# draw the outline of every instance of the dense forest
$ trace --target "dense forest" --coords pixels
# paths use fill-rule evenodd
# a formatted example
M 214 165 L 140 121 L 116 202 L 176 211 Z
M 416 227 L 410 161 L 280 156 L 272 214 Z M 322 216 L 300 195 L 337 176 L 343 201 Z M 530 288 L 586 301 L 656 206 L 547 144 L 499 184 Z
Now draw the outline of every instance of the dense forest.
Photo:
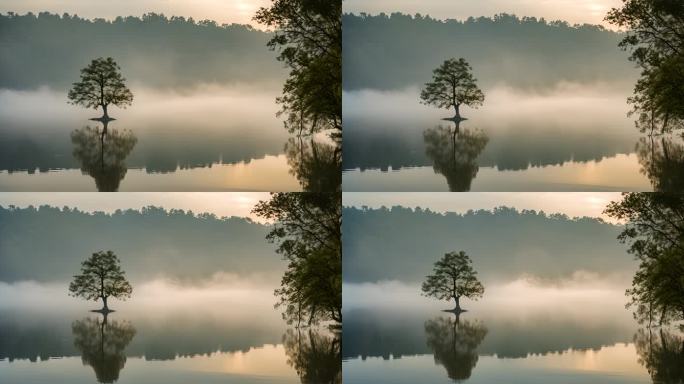
M 447 252 L 462 249 L 470 255 L 482 281 L 513 279 L 526 275 L 547 279 L 568 277 L 575 271 L 588 271 L 606 276 L 613 273 L 625 276 L 631 275 L 637 266 L 631 257 L 625 255 L 625 248 L 615 240 L 623 227 L 594 218 L 570 218 L 562 214 L 548 214 L 531 210 L 519 211 L 513 208 L 501 207 L 492 211 L 482 210 L 462 214 L 452 213 L 442 214 L 419 208 L 414 209 L 396 206 L 391 208 L 372 209 L 347 207 L 343 212 L 343 277 L 345 282 L 353 283 L 397 280 L 414 283 L 422 280 L 430 271 L 433 262 Z
M 418 14 L 414 16 L 397 13 L 380 15 L 348 14 L 343 15 L 343 69 L 344 89 L 349 90 L 368 88 L 389 90 L 421 85 L 429 80 L 432 69 L 448 57 L 463 57 L 472 65 L 475 76 L 484 87 L 502 84 L 527 88 L 549 88 L 562 81 L 579 83 L 616 82 L 627 86 L 636 79 L 638 72 L 627 59 L 628 54 L 620 50 L 617 45 L 624 35 L 595 25 L 570 25 L 565 22 L 502 14 L 490 18 L 482 17 L 463 20 L 440 20 Z
M 162 14 L 148 13 L 141 17 L 127 16 L 110 20 L 98 19 L 90 20 L 67 14 L 61 15 L 47 13 L 19 15 L 12 12 L 0 15 L 0 88 L 31 89 L 43 86 L 64 89 L 77 79 L 80 68 L 96 57 L 113 57 L 121 67 L 125 77 L 132 83 L 156 87 L 179 87 L 203 83 L 265 83 L 280 84 L 286 75 L 283 65 L 275 60 L 276 55 L 265 47 L 272 33 L 257 30 L 248 25 L 220 25 L 210 20 L 196 21 L 191 18 L 167 17 Z
M 28 280 L 44 282 L 60 282 L 69 280 L 85 258 L 100 250 L 114 250 L 126 267 L 127 276 L 133 281 L 158 277 L 168 277 L 191 280 L 206 278 L 218 272 L 232 273 L 247 277 L 258 274 L 269 275 L 277 279 L 285 265 L 274 253 L 274 247 L 263 240 L 270 227 L 242 218 L 219 218 L 212 214 L 196 214 L 189 211 L 151 207 L 135 210 L 117 211 L 111 214 L 82 212 L 76 209 L 41 206 L 24 208 L 0 207 L 0 281 L 9 282 Z

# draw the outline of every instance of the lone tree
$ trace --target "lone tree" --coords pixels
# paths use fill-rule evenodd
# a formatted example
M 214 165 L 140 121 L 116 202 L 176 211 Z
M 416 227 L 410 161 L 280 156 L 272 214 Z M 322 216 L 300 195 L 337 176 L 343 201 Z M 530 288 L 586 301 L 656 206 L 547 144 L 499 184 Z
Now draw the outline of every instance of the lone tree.
M 101 107 L 103 111 L 102 120 L 110 120 L 107 109 L 110 104 L 124 108 L 132 104 L 133 96 L 131 92 L 125 85 L 125 81 L 120 72 L 120 68 L 112 58 L 108 57 L 95 59 L 86 67 L 81 70 L 81 78 L 79 82 L 73 83 L 73 87 L 68 94 L 69 103 L 76 105 L 81 105 L 87 108 L 96 108 Z
M 420 98 L 423 104 L 437 106 L 435 107 L 448 109 L 453 107 L 455 111 L 454 119 L 461 119 L 460 110 L 461 104 L 475 108 L 483 104 L 485 97 L 483 93 L 476 84 L 476 80 L 471 73 L 472 68 L 463 58 L 457 59 L 452 58 L 447 60 L 440 66 L 433 71 L 433 77 L 431 82 L 425 84 L 425 88 L 421 92 Z
M 88 259 L 82 262 L 81 271 L 81 275 L 75 275 L 73 280 L 69 286 L 70 296 L 81 297 L 87 300 L 92 300 L 96 301 L 102 298 L 103 304 L 103 308 L 99 311 L 106 312 L 110 312 L 107 303 L 109 296 L 123 300 L 130 297 L 132 292 L 132 288 L 129 282 L 124 277 L 125 272 L 121 270 L 119 258 L 111 251 L 104 252 L 100 251 L 91 255 Z
M 484 291 L 484 287 L 476 277 L 477 273 L 473 268 L 471 260 L 464 251 L 446 253 L 444 257 L 436 262 L 433 270 L 434 274 L 427 276 L 427 280 L 422 285 L 423 296 L 432 297 L 442 300 L 448 300 L 453 299 L 455 302 L 454 312 L 462 312 L 460 305 L 460 298 L 463 297 L 475 300 L 483 296 Z

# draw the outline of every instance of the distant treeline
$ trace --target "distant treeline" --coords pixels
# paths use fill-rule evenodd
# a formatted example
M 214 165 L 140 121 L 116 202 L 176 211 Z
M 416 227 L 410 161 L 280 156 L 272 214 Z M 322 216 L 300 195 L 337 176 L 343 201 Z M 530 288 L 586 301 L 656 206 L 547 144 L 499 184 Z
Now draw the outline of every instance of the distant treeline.
M 84 212 L 66 207 L 62 209 L 48 206 L 20 208 L 0 206 L 0 281 L 11 282 L 25 280 L 48 281 L 67 281 L 78 271 L 81 262 L 95 251 L 112 250 L 118 255 L 129 278 L 133 281 L 158 277 L 168 277 L 191 281 L 209 277 L 218 272 L 237 274 L 247 277 L 257 274 L 272 276 L 277 280 L 285 265 L 264 238 L 270 227 L 242 218 L 219 218 L 212 214 L 148 207 L 139 211 L 133 210 L 117 211 L 111 214 Z
M 546 88 L 563 81 L 585 83 L 604 81 L 630 84 L 639 73 L 627 59 L 628 55 L 617 47 L 623 35 L 596 25 L 570 25 L 565 22 L 502 14 L 492 17 L 469 18 L 463 21 L 434 19 L 428 16 L 382 13 L 378 15 L 348 14 L 343 15 L 343 70 L 344 88 L 348 90 L 368 88 L 388 90 L 423 84 L 430 79 L 432 69 L 450 57 L 462 57 L 471 63 L 476 78 L 485 87 L 501 84 L 529 88 Z
M 192 18 L 176 17 L 168 18 L 162 14 L 149 13 L 140 17 L 118 17 L 113 20 L 96 19 L 90 20 L 67 14 L 61 15 L 47 13 L 19 15 L 12 12 L 0 15 L 0 88 L 28 89 L 46 85 L 57 88 L 65 88 L 78 79 L 80 69 L 84 67 L 94 58 L 112 56 L 121 67 L 123 75 L 130 81 L 157 87 L 178 87 L 201 83 L 281 82 L 287 72 L 265 45 L 273 34 L 255 29 L 248 25 L 220 25 L 210 20 L 196 22 Z
M 519 211 L 513 208 L 502 207 L 492 210 L 470 211 L 464 214 L 451 213 L 443 214 L 420 208 L 414 209 L 397 206 L 390 208 L 373 209 L 348 207 L 343 209 L 343 281 L 353 283 L 395 280 L 413 283 L 420 282 L 430 271 L 434 262 L 446 252 L 463 250 L 470 255 L 482 281 L 518 278 L 527 275 L 551 280 L 567 277 L 578 271 L 586 271 L 604 275 L 614 273 L 629 276 L 637 266 L 616 239 L 622 227 L 594 218 L 570 218 L 562 214 L 547 214 L 530 210 Z

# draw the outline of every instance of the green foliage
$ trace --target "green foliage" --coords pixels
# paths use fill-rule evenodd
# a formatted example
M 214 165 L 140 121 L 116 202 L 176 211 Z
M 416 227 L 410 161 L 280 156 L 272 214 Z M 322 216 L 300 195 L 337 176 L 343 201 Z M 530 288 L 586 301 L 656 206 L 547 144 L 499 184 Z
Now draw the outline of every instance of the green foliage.
M 447 300 L 454 299 L 456 302 L 456 309 L 460 309 L 459 298 L 463 297 L 476 300 L 484 295 L 484 287 L 477 278 L 477 272 L 473 269 L 471 260 L 464 251 L 447 253 L 439 260 L 435 262 L 432 275 L 428 275 L 422 285 L 422 291 L 424 296 L 431 297 L 441 300 Z
M 102 299 L 104 304 L 104 308 L 107 309 L 107 298 L 112 297 L 123 300 L 130 297 L 132 293 L 132 288 L 129 282 L 125 278 L 125 272 L 121 269 L 118 257 L 111 251 L 101 251 L 92 254 L 89 258 L 82 262 L 81 270 L 81 274 L 74 276 L 74 280 L 70 283 L 69 290 L 71 296 L 83 298 L 87 300 L 95 300 Z
M 287 114 L 286 127 L 290 132 L 301 132 L 306 129 L 310 132 L 331 129 L 342 130 L 342 84 L 341 65 L 342 55 L 341 20 L 342 6 L 341 1 L 317 0 L 274 0 L 269 8 L 262 7 L 254 18 L 257 22 L 276 28 L 275 35 L 267 45 L 272 49 L 279 49 L 279 59 L 291 68 L 290 74 L 283 87 L 283 94 L 277 101 L 283 105 L 282 113 Z M 335 136 L 340 136 L 338 131 Z
M 81 70 L 81 77 L 79 82 L 73 83 L 73 88 L 67 93 L 71 104 L 97 109 L 99 107 L 103 108 L 104 116 L 107 116 L 107 106 L 111 104 L 123 108 L 132 104 L 133 96 L 131 92 L 125 85 L 125 80 L 120 72 L 120 68 L 111 57 L 105 59 L 101 58 L 92 60 L 90 64 Z
M 423 104 L 435 106 L 439 108 L 454 108 L 456 112 L 456 116 L 460 117 L 458 106 L 465 105 L 476 108 L 484 103 L 484 93 L 477 87 L 476 80 L 472 74 L 472 68 L 463 58 L 457 59 L 452 58 L 445 61 L 437 68 L 433 70 L 433 74 L 432 81 L 425 84 L 420 96 Z
M 341 193 L 274 193 L 269 201 L 260 201 L 252 212 L 274 223 L 273 228 L 266 237 L 268 241 L 276 243 L 278 247 L 276 251 L 289 263 L 281 281 L 281 287 L 274 292 L 280 300 L 276 307 L 284 307 L 283 317 L 290 323 L 306 321 L 310 324 L 330 320 L 342 322 L 342 282 L 341 211 Z
M 684 320 L 684 195 L 656 193 L 629 193 L 624 195 L 622 201 L 610 203 L 604 213 L 628 224 L 617 239 L 630 245 L 628 252 L 634 255 L 640 263 L 639 267 L 633 279 L 632 288 L 625 293 L 632 298 L 627 307 L 635 307 L 635 318 L 641 322 L 656 320 L 660 323 L 667 323 L 673 320 Z
M 614 8 L 608 13 L 606 20 L 619 27 L 627 29 L 628 33 L 619 44 L 622 48 L 631 50 L 631 60 L 635 61 L 642 69 L 642 76 L 635 86 L 634 95 L 630 100 L 639 116 L 640 127 L 647 126 L 657 120 L 663 132 L 684 128 L 684 3 L 679 0 L 623 0 L 622 8 Z

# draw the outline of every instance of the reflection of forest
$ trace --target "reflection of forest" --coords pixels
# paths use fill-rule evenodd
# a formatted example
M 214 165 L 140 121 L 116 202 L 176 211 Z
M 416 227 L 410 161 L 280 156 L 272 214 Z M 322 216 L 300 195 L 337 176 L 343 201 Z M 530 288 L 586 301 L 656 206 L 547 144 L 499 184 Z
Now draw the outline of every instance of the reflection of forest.
M 589 323 L 566 319 L 542 317 L 532 317 L 524 322 L 517 321 L 502 314 L 497 317 L 482 319 L 490 331 L 478 349 L 479 355 L 495 355 L 500 358 L 524 358 L 531 354 L 543 355 L 565 351 L 570 348 L 577 350 L 598 350 L 602 347 L 630 341 L 633 333 L 631 322 L 622 326 L 612 323 Z M 344 342 L 343 358 L 348 359 L 357 358 L 380 357 L 386 360 L 406 356 L 430 354 L 434 351 L 425 344 L 425 319 L 418 314 L 412 316 L 394 312 L 384 314 L 366 310 L 353 310 L 344 313 Z
M 654 383 L 684 383 L 684 335 L 680 332 L 663 328 L 655 329 L 648 328 L 638 330 L 634 337 L 634 341 L 639 359 L 639 363 L 646 368 Z
M 487 334 L 487 328 L 479 321 L 462 320 L 457 314 L 454 318 L 439 317 L 425 322 L 425 332 L 428 347 L 433 351 L 435 362 L 445 367 L 449 378 L 456 381 L 468 379 L 471 375 L 478 361 L 478 348 Z
M 426 130 L 424 136 L 427 156 L 431 159 L 434 171 L 446 177 L 450 192 L 470 191 L 472 181 L 476 176 L 479 169 L 477 159 L 488 143 L 488 138 L 482 131 L 472 131 L 460 128 L 460 122 L 455 122 L 455 128 L 445 128 L 440 126 Z
M 77 129 L 71 133 L 71 139 L 74 146 L 73 154 L 80 164 L 81 171 L 94 178 L 98 191 L 103 192 L 114 192 L 118 190 L 120 184 L 127 172 L 126 159 L 135 146 L 137 138 L 129 131 L 108 130 L 106 121 L 102 131 L 98 128 L 94 129 L 88 126 L 82 129 Z
M 684 141 L 682 137 L 670 135 L 662 135 L 660 136 L 652 136 L 642 137 L 637 144 L 636 149 L 640 164 L 642 168 L 641 173 L 647 176 L 651 182 L 655 191 L 662 192 L 679 192 L 684 191 Z
M 311 192 L 328 192 L 339 191 L 341 188 L 341 149 L 339 145 L 320 142 L 316 141 L 313 137 L 306 139 L 302 137 L 291 137 L 285 145 L 285 151 L 290 169 L 290 173 L 295 176 L 301 185 L 304 191 Z
M 342 380 L 340 335 L 336 333 L 331 334 L 310 328 L 306 330 L 300 329 L 290 329 L 282 337 L 288 360 L 288 364 L 295 369 L 303 384 L 341 384 Z
M 135 335 L 136 329 L 127 321 L 108 320 L 106 315 L 103 320 L 99 318 L 87 318 L 72 322 L 72 330 L 75 346 L 81 353 L 81 357 L 84 364 L 89 365 L 94 369 L 98 383 L 112 383 L 118 380 L 120 371 L 124 368 L 126 361 L 126 355 L 124 351 Z

